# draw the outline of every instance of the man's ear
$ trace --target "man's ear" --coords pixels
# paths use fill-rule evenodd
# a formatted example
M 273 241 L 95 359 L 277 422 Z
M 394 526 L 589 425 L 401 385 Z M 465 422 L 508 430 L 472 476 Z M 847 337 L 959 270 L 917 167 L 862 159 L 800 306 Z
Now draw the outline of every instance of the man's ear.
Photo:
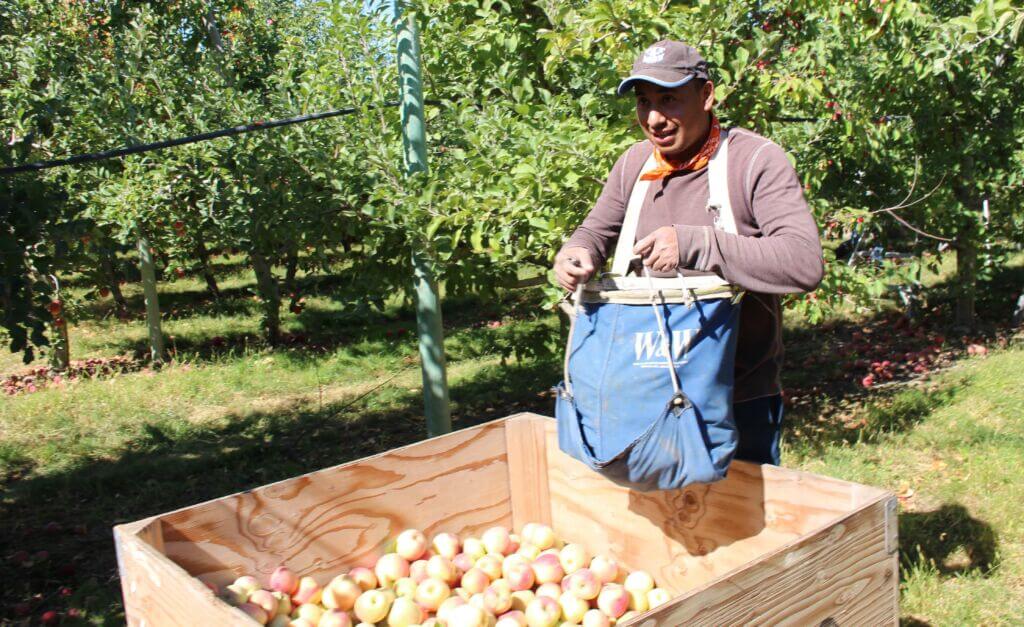
M 709 80 L 702 85 L 702 91 L 703 109 L 707 112 L 711 112 L 715 102 L 714 89 L 713 81 Z

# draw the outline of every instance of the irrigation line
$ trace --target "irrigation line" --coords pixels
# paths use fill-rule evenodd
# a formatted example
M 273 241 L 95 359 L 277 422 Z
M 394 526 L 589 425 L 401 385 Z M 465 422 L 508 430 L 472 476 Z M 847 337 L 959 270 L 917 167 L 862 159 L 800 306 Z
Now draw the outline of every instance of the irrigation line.
M 0 168 L 0 177 L 31 171 L 36 171 L 69 165 L 102 161 L 117 158 L 220 138 L 228 137 L 290 125 L 342 116 L 359 112 L 360 108 L 351 107 L 330 111 L 276 120 L 260 121 L 185 137 L 124 147 L 101 152 L 77 155 L 62 159 L 36 162 L 10 167 Z M 379 105 L 367 105 L 367 109 L 399 106 L 401 102 L 389 101 Z M 434 100 L 428 104 L 440 104 Z

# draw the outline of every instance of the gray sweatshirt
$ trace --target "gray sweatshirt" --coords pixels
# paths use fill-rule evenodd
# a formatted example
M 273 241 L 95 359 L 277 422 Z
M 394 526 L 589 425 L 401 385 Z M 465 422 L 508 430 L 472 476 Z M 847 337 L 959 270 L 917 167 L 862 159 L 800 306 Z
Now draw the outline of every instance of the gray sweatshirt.
M 729 193 L 738 233 L 732 235 L 715 229 L 706 206 L 708 195 L 707 167 L 695 172 L 678 172 L 651 183 L 643 205 L 637 230 L 638 241 L 661 226 L 674 225 L 678 237 L 681 269 L 713 273 L 749 291 L 742 304 L 736 361 L 736 380 L 734 398 L 736 402 L 778 394 L 781 390 L 779 375 L 783 357 L 780 294 L 815 290 L 823 275 L 822 253 L 816 225 L 808 209 L 797 174 L 778 144 L 745 129 L 733 128 L 729 132 Z M 597 267 L 601 268 L 615 246 L 633 184 L 654 146 L 645 140 L 630 147 L 616 162 L 593 209 L 563 247 L 586 247 Z

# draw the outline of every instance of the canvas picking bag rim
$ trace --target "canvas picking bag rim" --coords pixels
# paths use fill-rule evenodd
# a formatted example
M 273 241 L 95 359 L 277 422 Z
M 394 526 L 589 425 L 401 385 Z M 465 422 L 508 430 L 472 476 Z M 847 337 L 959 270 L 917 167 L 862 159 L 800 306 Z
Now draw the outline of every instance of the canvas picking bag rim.
M 711 275 L 686 276 L 677 271 L 677 278 L 653 278 L 645 267 L 645 277 L 626 276 L 632 256 L 640 214 L 651 181 L 642 179 L 643 174 L 657 167 L 653 151 L 638 173 L 630 195 L 612 262 L 612 272 L 577 287 L 572 299 L 572 311 L 563 367 L 564 392 L 572 398 L 572 388 L 569 369 L 576 320 L 583 303 L 651 304 L 658 323 L 659 341 L 666 341 L 667 329 L 659 308 L 669 303 L 691 304 L 697 300 L 731 298 L 735 304 L 742 296 L 744 291 L 719 277 Z M 709 194 L 707 210 L 714 213 L 714 227 L 727 233 L 737 234 L 736 222 L 728 190 L 728 130 L 722 129 L 719 146 L 708 162 L 708 184 Z M 672 403 L 680 406 L 685 400 L 676 371 L 669 356 L 669 371 L 675 393 Z

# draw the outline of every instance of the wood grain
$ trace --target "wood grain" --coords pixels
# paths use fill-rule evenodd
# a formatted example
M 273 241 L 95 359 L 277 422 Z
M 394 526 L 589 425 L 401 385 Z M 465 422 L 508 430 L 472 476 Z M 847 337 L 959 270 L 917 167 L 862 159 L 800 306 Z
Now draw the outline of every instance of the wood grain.
M 530 414 L 518 414 L 508 418 L 505 425 L 510 484 L 510 491 L 513 525 L 515 530 L 520 530 L 527 522 L 539 522 L 551 525 L 550 496 L 548 484 L 545 425 L 548 419 Z
M 415 527 L 429 534 L 445 531 L 461 534 L 475 534 L 490 526 L 512 524 L 504 423 L 497 421 L 370 457 L 163 515 L 166 555 L 193 575 L 221 585 L 244 573 L 267 577 L 279 564 L 287 564 L 295 571 L 325 580 L 354 566 L 371 566 L 388 541 L 406 528 Z
M 896 555 L 886 552 L 884 533 L 884 507 L 887 499 L 883 497 L 810 536 L 788 544 L 722 579 L 692 591 L 679 598 L 640 617 L 629 624 L 644 627 L 691 625 L 767 624 L 776 625 L 893 625 L 898 623 L 898 565 Z
M 115 527 L 114 534 L 127 623 L 133 627 L 148 627 L 168 625 L 200 624 L 194 618 L 203 616 L 202 624 L 244 627 L 254 624 L 248 616 L 217 598 L 210 589 L 169 560 L 146 539 L 159 539 L 160 522 L 156 518 Z

